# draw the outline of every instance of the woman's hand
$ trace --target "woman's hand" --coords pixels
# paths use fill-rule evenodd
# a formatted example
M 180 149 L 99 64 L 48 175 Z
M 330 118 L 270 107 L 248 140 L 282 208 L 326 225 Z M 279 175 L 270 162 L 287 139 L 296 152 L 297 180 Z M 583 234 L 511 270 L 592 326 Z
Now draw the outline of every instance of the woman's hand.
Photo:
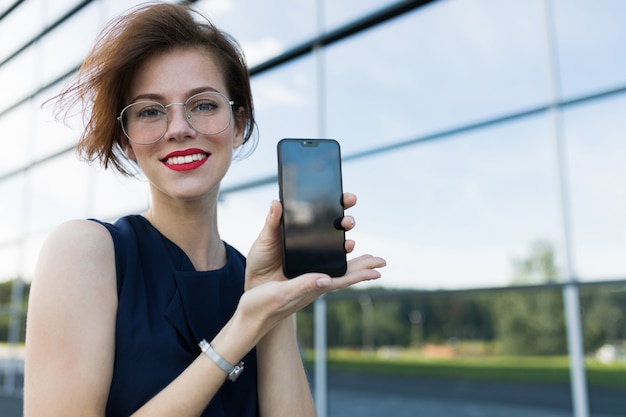
M 254 243 L 247 256 L 246 273 L 246 280 L 245 287 L 246 291 L 265 282 L 274 281 L 282 281 L 286 279 L 283 274 L 282 267 L 282 256 L 280 226 L 280 220 L 282 213 L 282 207 L 280 202 L 274 200 L 271 204 L 269 214 L 267 215 L 265 225 L 259 236 Z M 344 209 L 348 209 L 352 207 L 356 204 L 356 195 L 349 193 L 344 193 L 343 198 L 343 203 Z M 340 225 L 347 231 L 351 230 L 356 225 L 353 216 L 344 216 Z M 346 253 L 351 253 L 355 246 L 354 240 L 345 240 L 345 247 Z
M 309 273 L 289 280 L 283 275 L 280 228 L 280 219 L 282 212 L 282 207 L 278 201 L 273 201 L 262 232 L 253 245 L 247 258 L 246 275 L 246 291 L 240 302 L 240 312 L 257 320 L 262 334 L 270 329 L 280 320 L 305 307 L 326 292 L 348 287 L 360 282 L 379 278 L 381 274 L 376 269 L 386 266 L 386 262 L 382 258 L 369 255 L 363 255 L 349 261 L 345 276 L 335 278 L 319 273 Z M 344 209 L 350 208 L 356 204 L 356 196 L 346 192 L 343 197 Z M 352 216 L 345 216 L 340 223 L 345 230 L 350 230 L 356 225 Z M 355 241 L 346 240 L 345 249 L 348 254 L 354 249 Z
M 360 282 L 377 279 L 382 275 L 377 269 L 386 266 L 386 261 L 382 258 L 369 255 L 363 255 L 349 261 L 347 272 L 343 277 L 333 278 L 327 275 L 318 273 L 309 273 L 287 280 L 266 282 L 245 292 L 240 301 L 238 309 L 241 314 L 257 322 L 256 327 L 261 336 L 270 330 L 281 320 L 302 309 L 327 292 L 345 288 Z

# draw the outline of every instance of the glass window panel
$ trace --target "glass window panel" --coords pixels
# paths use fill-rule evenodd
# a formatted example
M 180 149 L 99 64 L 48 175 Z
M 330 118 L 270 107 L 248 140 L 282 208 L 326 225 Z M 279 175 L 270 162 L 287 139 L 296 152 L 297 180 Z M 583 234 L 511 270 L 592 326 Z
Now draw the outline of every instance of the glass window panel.
M 14 2 L 13 0 L 0 0 L 0 13 L 4 13 Z
M 52 81 L 78 65 L 83 61 L 100 29 L 99 18 L 101 11 L 97 2 L 84 8 L 69 20 L 42 39 L 39 47 L 41 48 L 42 76 L 45 83 Z
M 344 163 L 344 189 L 358 194 L 359 203 L 350 213 L 356 216 L 358 227 L 350 234 L 357 242 L 357 249 L 383 255 L 388 261 L 384 281 L 376 284 L 400 287 L 443 288 L 508 285 L 513 279 L 513 259 L 524 257 L 536 241 L 549 241 L 556 250 L 558 266 L 562 265 L 561 236 L 557 183 L 548 118 L 534 118 L 398 150 Z
M 32 139 L 31 135 L 32 131 L 29 127 L 32 122 L 32 107 L 31 103 L 26 103 L 3 115 L 0 119 L 0 132 L 3 132 L 0 136 L 0 146 L 3 150 L 0 154 L 0 175 L 17 170 L 30 162 L 32 149 Z
M 65 154 L 45 163 L 38 165 L 29 172 L 29 206 L 26 212 L 28 216 L 28 227 L 29 233 L 49 230 L 64 221 L 72 219 L 85 217 L 90 186 L 91 186 L 89 168 L 86 164 L 80 164 L 72 154 Z
M 0 37 L 3 41 L 0 44 L 0 62 L 2 61 L 22 47 L 41 31 L 43 14 L 42 13 L 42 5 L 40 0 L 30 0 L 22 3 L 3 19 L 0 25 Z
M 132 1 L 124 0 L 105 0 L 100 2 L 101 6 L 100 10 L 101 12 L 99 19 L 96 23 L 98 31 L 102 30 L 104 27 L 106 22 L 123 14 L 129 10 L 145 2 L 136 0 Z M 163 1 L 166 3 L 172 3 L 176 1 L 171 0 L 169 1 Z
M 38 86 L 32 81 L 37 79 L 37 56 L 33 48 L 29 48 L 28 50 L 22 53 L 12 60 L 0 67 L 0 90 L 2 93 L 0 100 L 0 111 L 8 108 L 14 105 L 19 101 L 24 99 L 34 92 L 34 89 Z
M 316 0 L 316 2 L 322 2 L 325 11 L 326 29 L 330 30 L 336 27 L 344 25 L 379 10 L 390 6 L 396 3 L 402 3 L 401 1 L 379 0 L 345 0 L 341 1 L 323 0 Z
M 346 142 L 345 149 L 350 152 L 386 143 L 395 138 L 412 138 L 545 104 L 549 90 L 545 65 L 545 49 L 542 36 L 534 29 L 541 16 L 538 8 L 515 6 L 513 12 L 506 14 L 499 7 L 487 8 L 494 3 L 443 2 L 420 13 L 413 13 L 383 27 L 372 30 L 329 49 L 327 58 L 328 76 L 328 132 Z
M 80 2 L 76 0 L 56 0 L 54 1 L 43 1 L 43 11 L 45 18 L 45 22 L 46 26 L 51 24 L 55 22 L 79 4 Z
M 271 200 L 278 199 L 278 189 L 277 184 L 272 184 L 243 192 L 229 193 L 221 198 L 219 204 L 219 220 L 220 234 L 223 239 L 245 255 L 249 250 L 261 231 L 265 222 L 265 219 L 269 211 Z
M 40 252 L 44 242 L 53 227 L 58 226 L 56 225 L 51 225 L 50 229 L 36 233 L 29 234 L 24 243 L 22 251 L 23 263 L 20 267 L 20 276 L 26 281 L 32 281 Z
M 90 203 L 89 216 L 104 220 L 112 220 L 124 215 L 134 213 L 141 213 L 145 211 L 149 204 L 149 186 L 145 179 L 126 178 L 119 174 L 104 170 L 95 166 L 91 168 L 94 179 L 94 188 L 92 192 L 93 203 Z
M 19 275 L 18 270 L 19 248 L 19 244 L 12 244 L 10 245 L 0 245 L 0 282 L 11 280 L 15 278 Z
M 279 0 L 273 1 L 270 8 L 266 2 L 246 1 L 216 1 L 207 0 L 197 2 L 194 6 L 210 17 L 218 27 L 234 36 L 242 46 L 246 54 L 249 65 L 253 66 L 311 38 L 315 33 L 316 27 L 314 2 L 307 0 Z
M 622 96 L 568 109 L 564 114 L 566 125 L 566 145 L 570 175 L 571 203 L 574 249 L 576 269 L 582 279 L 626 279 L 626 216 L 626 163 L 626 143 L 623 136 L 626 131 L 626 97 Z
M 570 97 L 589 93 L 595 90 L 615 87 L 626 83 L 626 58 L 623 41 L 626 37 L 626 2 L 613 0 L 586 1 L 582 0 L 558 0 L 554 2 L 555 17 L 554 22 L 557 32 L 560 73 L 563 96 Z
M 54 101 L 46 102 L 59 93 L 60 86 L 53 86 L 53 87 L 40 93 L 33 100 L 36 106 L 32 112 L 32 118 L 34 130 L 34 143 L 31 150 L 32 158 L 37 159 L 44 158 L 61 151 L 68 150 L 76 143 L 82 131 L 82 116 L 77 115 L 66 120 L 56 120 L 54 113 Z
M 253 181 L 265 176 L 276 176 L 277 170 L 276 144 L 281 139 L 287 137 L 315 137 L 319 136 L 316 123 L 315 82 L 314 62 L 310 57 L 293 62 L 278 69 L 254 78 L 252 84 L 258 128 L 258 146 L 253 154 L 242 160 L 235 161 L 232 166 L 224 181 L 224 187 L 245 182 Z
M 3 197 L 0 207 L 0 245 L 7 242 L 17 241 L 20 237 L 20 233 L 23 232 L 24 218 L 23 210 L 24 190 L 24 175 L 16 175 L 0 181 L 0 193 Z

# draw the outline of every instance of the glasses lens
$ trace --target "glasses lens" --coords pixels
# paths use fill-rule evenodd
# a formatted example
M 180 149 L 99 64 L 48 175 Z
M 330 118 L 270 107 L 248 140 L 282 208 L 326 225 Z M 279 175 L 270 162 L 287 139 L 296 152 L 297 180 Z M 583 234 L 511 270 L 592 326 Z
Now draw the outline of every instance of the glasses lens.
M 147 101 L 139 101 L 128 106 L 121 112 L 121 119 L 122 127 L 126 135 L 134 142 L 142 144 L 148 144 L 156 142 L 163 136 L 167 129 L 167 109 L 161 104 L 157 102 Z
M 168 107 L 175 105 L 182 105 L 182 103 L 175 103 L 165 106 L 158 102 L 148 101 L 140 101 L 129 105 L 122 110 L 119 118 L 124 132 L 131 141 L 141 144 L 151 144 L 160 140 L 166 133 L 168 126 Z M 191 127 L 201 134 L 212 135 L 222 132 L 230 125 L 232 116 L 231 103 L 223 94 L 212 92 L 205 92 L 190 97 L 184 104 L 187 119 Z
M 208 92 L 198 94 L 189 98 L 185 104 L 186 109 L 191 126 L 199 133 L 208 135 L 217 134 L 223 131 L 230 125 L 232 114 L 230 101 L 223 95 L 219 93 Z

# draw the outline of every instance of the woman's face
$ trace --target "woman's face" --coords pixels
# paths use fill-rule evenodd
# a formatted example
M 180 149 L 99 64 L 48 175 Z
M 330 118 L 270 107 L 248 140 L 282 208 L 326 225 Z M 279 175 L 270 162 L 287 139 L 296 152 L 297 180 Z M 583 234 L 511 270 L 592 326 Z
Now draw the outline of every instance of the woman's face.
M 127 155 L 138 163 L 151 185 L 153 199 L 194 200 L 217 197 L 220 182 L 226 173 L 232 160 L 233 149 L 241 145 L 243 131 L 236 126 L 234 114 L 231 118 L 231 122 L 225 130 L 217 134 L 207 135 L 199 133 L 187 123 L 182 104 L 168 107 L 168 121 L 166 133 L 157 143 L 145 145 L 129 142 L 125 148 Z M 156 101 L 166 106 L 171 103 L 184 103 L 192 96 L 202 92 L 217 92 L 229 97 L 219 65 L 207 51 L 197 48 L 180 48 L 154 56 L 143 62 L 134 75 L 128 95 L 128 104 L 144 100 Z

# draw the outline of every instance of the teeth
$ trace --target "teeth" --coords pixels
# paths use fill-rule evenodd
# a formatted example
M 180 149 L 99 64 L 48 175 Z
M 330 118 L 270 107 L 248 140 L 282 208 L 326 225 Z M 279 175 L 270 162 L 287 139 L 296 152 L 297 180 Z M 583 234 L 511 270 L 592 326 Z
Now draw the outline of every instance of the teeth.
M 176 165 L 189 163 L 207 158 L 207 154 L 200 153 L 196 154 L 183 156 L 170 157 L 164 162 L 169 165 Z

